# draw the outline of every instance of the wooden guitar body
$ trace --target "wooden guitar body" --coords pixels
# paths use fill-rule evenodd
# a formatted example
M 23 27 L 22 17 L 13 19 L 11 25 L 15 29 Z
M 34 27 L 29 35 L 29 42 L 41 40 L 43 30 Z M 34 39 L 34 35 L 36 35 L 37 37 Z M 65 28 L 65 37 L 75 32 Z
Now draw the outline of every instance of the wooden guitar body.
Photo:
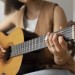
M 22 60 L 23 55 L 22 55 L 15 57 L 11 58 L 6 62 L 3 61 L 5 60 L 0 60 L 0 75 L 16 75 L 20 68 Z M 6 49 L 10 46 L 19 44 L 24 42 L 24 38 L 23 34 L 22 29 L 18 28 L 15 28 L 11 34 L 7 36 L 5 35 L 1 32 L 0 33 L 0 45 L 2 45 L 2 47 Z

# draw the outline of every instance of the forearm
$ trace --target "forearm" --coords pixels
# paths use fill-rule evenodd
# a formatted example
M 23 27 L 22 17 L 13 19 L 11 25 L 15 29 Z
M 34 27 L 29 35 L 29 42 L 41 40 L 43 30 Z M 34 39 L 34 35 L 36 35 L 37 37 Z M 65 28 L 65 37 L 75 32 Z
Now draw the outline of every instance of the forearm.
M 15 26 L 15 20 L 16 16 L 15 18 L 16 13 L 17 12 L 13 13 L 7 16 L 6 17 L 0 24 L 0 31 L 2 31 L 8 29 L 9 27 L 13 27 L 10 25 L 14 24 Z
M 71 56 L 70 57 L 69 61 L 68 59 L 69 70 L 75 74 L 75 62 Z
M 75 73 L 75 62 L 70 54 L 69 54 L 61 58 L 60 56 L 60 58 L 55 56 L 55 63 L 63 68 L 70 70 L 72 73 Z
M 9 19 L 5 19 L 4 21 L 0 23 L 0 31 L 4 31 L 5 30 L 9 27 L 11 22 L 10 23 L 10 19 L 8 20 Z
M 54 60 L 57 65 L 62 66 L 60 65 L 65 65 L 70 58 L 70 57 L 69 53 L 66 53 L 66 54 L 62 56 L 58 56 L 54 55 Z
M 10 24 L 10 25 L 6 27 L 1 29 L 0 31 L 4 33 L 7 33 L 8 32 L 16 26 L 14 24 Z

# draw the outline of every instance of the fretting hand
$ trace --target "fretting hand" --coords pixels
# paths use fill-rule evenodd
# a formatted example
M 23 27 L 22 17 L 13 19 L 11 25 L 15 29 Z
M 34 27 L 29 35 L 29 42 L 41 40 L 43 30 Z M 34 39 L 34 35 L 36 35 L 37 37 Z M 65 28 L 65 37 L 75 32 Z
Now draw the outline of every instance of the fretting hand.
M 69 59 L 69 55 L 70 56 L 68 51 L 67 44 L 67 43 L 62 36 L 58 36 L 58 34 L 56 33 L 51 33 L 51 34 L 48 32 L 46 37 L 45 40 L 47 46 L 50 51 L 54 56 L 54 60 L 56 64 L 61 65 L 65 64 L 65 62 L 66 64 Z

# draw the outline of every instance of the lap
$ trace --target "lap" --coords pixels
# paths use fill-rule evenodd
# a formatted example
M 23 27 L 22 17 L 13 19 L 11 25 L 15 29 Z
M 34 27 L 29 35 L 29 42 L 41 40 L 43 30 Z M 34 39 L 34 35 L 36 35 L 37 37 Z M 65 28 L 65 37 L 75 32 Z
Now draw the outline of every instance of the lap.
M 26 74 L 23 75 L 75 75 L 70 72 L 71 71 L 65 70 L 53 69 L 45 69 L 47 70 L 42 70 L 30 73 Z

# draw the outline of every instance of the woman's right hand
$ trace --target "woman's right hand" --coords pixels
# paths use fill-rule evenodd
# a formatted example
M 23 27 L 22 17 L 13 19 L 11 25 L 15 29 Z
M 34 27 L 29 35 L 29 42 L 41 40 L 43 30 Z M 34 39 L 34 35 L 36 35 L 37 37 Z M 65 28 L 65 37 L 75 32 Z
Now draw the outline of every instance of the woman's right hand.
M 0 59 L 2 59 L 4 57 L 6 50 L 4 49 L 3 48 L 0 44 Z

